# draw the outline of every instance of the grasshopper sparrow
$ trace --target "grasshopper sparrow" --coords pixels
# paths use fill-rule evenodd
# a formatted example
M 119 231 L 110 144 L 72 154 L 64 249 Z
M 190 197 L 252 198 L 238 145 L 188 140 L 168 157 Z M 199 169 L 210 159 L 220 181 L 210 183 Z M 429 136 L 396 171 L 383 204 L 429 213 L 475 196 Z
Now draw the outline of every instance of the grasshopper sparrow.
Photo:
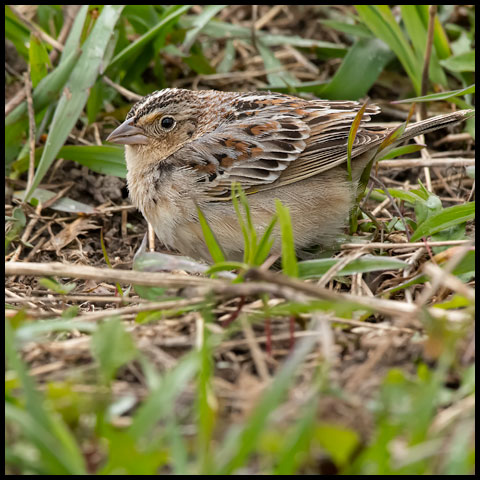
M 201 208 L 228 258 L 237 259 L 243 255 L 243 239 L 230 197 L 232 181 L 239 182 L 247 193 L 254 224 L 260 234 L 266 228 L 275 212 L 275 198 L 279 199 L 290 211 L 296 248 L 300 249 L 314 245 L 330 246 L 343 230 L 356 194 L 357 184 L 364 167 L 375 157 L 379 146 L 392 130 L 369 125 L 370 117 L 380 112 L 379 106 L 369 105 L 366 109 L 356 135 L 352 151 L 352 181 L 348 181 L 346 166 L 348 137 L 351 125 L 362 104 L 352 101 L 305 100 L 293 96 L 267 92 L 240 93 L 213 91 L 192 91 L 181 89 L 166 89 L 149 94 L 133 106 L 124 122 L 109 135 L 108 141 L 125 145 L 128 188 L 132 202 L 152 225 L 160 241 L 167 247 L 192 257 L 210 259 L 197 215 L 197 205 Z M 438 116 L 410 125 L 392 146 L 414 137 L 458 122 L 470 116 L 472 111 L 464 110 Z M 279 231 L 274 229 L 274 250 L 277 254 L 280 248 Z

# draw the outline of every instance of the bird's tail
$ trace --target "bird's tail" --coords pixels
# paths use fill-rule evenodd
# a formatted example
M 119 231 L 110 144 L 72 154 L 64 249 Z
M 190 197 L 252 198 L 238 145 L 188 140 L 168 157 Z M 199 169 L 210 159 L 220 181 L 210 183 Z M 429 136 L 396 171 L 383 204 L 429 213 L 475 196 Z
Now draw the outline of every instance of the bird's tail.
M 419 135 L 429 133 L 441 128 L 461 122 L 475 115 L 475 110 L 461 110 L 454 112 L 433 117 L 408 125 L 403 134 L 399 140 L 402 141 L 408 140 Z

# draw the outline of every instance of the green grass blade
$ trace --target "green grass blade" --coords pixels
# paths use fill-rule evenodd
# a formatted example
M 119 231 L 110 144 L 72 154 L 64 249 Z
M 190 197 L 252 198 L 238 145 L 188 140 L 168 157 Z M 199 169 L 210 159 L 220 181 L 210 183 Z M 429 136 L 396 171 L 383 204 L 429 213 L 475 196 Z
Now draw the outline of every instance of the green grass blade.
M 352 180 L 352 171 L 351 162 L 352 150 L 358 129 L 359 128 L 366 108 L 368 104 L 368 99 L 359 110 L 356 115 L 352 123 L 349 133 L 347 145 L 347 166 L 348 178 L 351 183 Z
M 27 46 L 30 35 L 30 30 L 18 19 L 9 6 L 5 5 L 5 38 L 11 41 L 20 55 L 26 60 L 28 60 L 28 50 Z
M 277 59 L 272 51 L 268 46 L 263 43 L 261 39 L 257 39 L 257 47 L 260 54 L 264 63 L 264 66 L 267 71 L 280 68 L 284 67 L 280 60 Z M 285 69 L 284 71 L 267 73 L 267 77 L 269 84 L 274 85 L 280 85 L 289 86 L 294 84 L 298 82 L 297 78 Z
M 288 207 L 284 207 L 278 199 L 276 199 L 276 208 L 281 230 L 282 254 L 282 265 L 283 273 L 292 277 L 298 277 L 298 266 L 296 257 L 291 219 Z
M 77 475 L 87 474 L 82 454 L 70 432 L 64 424 L 60 417 L 55 416 L 45 409 L 43 397 L 37 389 L 33 380 L 29 374 L 25 365 L 16 350 L 17 344 L 9 321 L 5 321 L 5 354 L 8 367 L 16 372 L 23 390 L 26 410 L 22 410 L 7 403 L 5 405 L 7 419 L 22 423 L 23 431 L 38 449 L 42 460 L 50 473 Z
M 384 160 L 391 159 L 395 158 L 409 154 L 418 152 L 419 151 L 426 147 L 426 145 L 418 144 L 411 144 L 403 146 L 394 148 L 388 153 L 379 160 Z
M 218 407 L 218 403 L 213 390 L 213 370 L 214 366 L 212 344 L 211 340 L 212 336 L 206 324 L 213 322 L 212 313 L 208 308 L 202 308 L 203 323 L 202 342 L 199 349 L 200 367 L 197 378 L 197 395 L 196 402 L 197 426 L 196 447 L 198 454 L 198 470 L 200 474 L 208 474 L 212 467 L 212 436 L 216 421 L 216 415 Z
M 269 254 L 274 243 L 274 240 L 271 239 L 271 235 L 276 224 L 278 220 L 278 216 L 276 214 L 272 219 L 268 226 L 265 230 L 258 244 L 253 261 L 253 265 L 261 265 L 265 261 Z
M 246 423 L 240 431 L 236 430 L 232 430 L 223 447 L 219 451 L 217 457 L 217 462 L 220 466 L 215 474 L 228 475 L 235 473 L 237 469 L 245 465 L 245 463 L 250 455 L 254 450 L 260 437 L 266 426 L 269 418 L 272 413 L 284 398 L 288 389 L 292 384 L 295 373 L 303 361 L 313 348 L 316 343 L 315 338 L 308 338 L 298 344 L 296 348 L 277 374 L 271 386 L 262 396 Z
M 232 182 L 231 192 L 232 200 L 233 205 L 237 216 L 237 220 L 241 229 L 244 241 L 244 249 L 243 262 L 248 264 L 251 256 L 250 249 L 251 251 L 251 243 L 247 226 L 245 223 L 243 216 L 240 210 L 240 204 L 239 193 L 241 190 L 241 186 L 235 182 Z
M 183 45 L 183 51 L 188 52 L 196 40 L 198 36 L 209 21 L 227 5 L 207 5 L 200 14 L 196 16 L 192 26 L 187 33 L 184 40 Z
M 71 56 L 73 52 L 77 51 L 81 47 L 80 42 L 83 29 L 88 11 L 89 5 L 82 5 L 76 14 L 75 19 L 73 23 L 68 36 L 65 43 L 64 48 L 60 57 L 59 66 L 65 62 L 67 58 Z
M 207 219 L 197 204 L 197 211 L 204 238 L 208 249 L 215 263 L 220 262 L 225 262 L 226 260 L 225 255 L 211 228 L 208 223 Z
M 143 35 L 129 45 L 115 56 L 108 66 L 107 70 L 107 74 L 114 68 L 135 56 L 139 55 L 141 51 L 151 42 L 155 39 L 162 30 L 168 23 L 177 19 L 184 13 L 191 8 L 191 5 L 184 5 L 182 6 L 174 6 L 176 7 L 173 12 L 164 18 L 156 25 L 149 30 Z
M 471 85 L 471 86 L 461 89 L 444 92 L 406 99 L 391 102 L 400 104 L 405 103 L 420 102 L 424 102 L 444 100 L 451 98 L 475 93 L 475 85 Z
M 385 42 L 397 56 L 411 80 L 416 93 L 420 93 L 422 65 L 415 56 L 408 42 L 396 21 L 389 7 L 385 5 L 355 5 L 357 11 L 364 22 L 376 36 Z
M 31 187 L 26 196 L 27 200 L 39 184 L 53 162 L 58 152 L 63 145 L 81 113 L 87 101 L 89 93 L 88 89 L 95 83 L 99 71 L 102 64 L 103 56 L 123 7 L 115 5 L 107 5 L 103 9 L 82 49 L 83 51 L 67 83 L 67 87 L 59 101 L 50 128 L 50 132 Z
M 419 63 L 423 63 L 425 55 L 427 41 L 427 37 L 428 19 L 426 24 L 422 21 L 422 12 L 428 18 L 428 5 L 401 5 L 402 19 L 413 45 Z M 435 49 L 432 49 L 429 66 L 429 77 L 431 81 L 446 87 L 448 82 L 445 74 L 439 62 Z
M 177 397 L 186 387 L 198 370 L 199 366 L 199 360 L 198 351 L 193 351 L 183 357 L 173 369 L 167 372 L 159 379 L 159 383 L 149 395 L 135 413 L 132 424 L 129 429 L 129 433 L 138 441 L 145 441 L 146 437 L 156 428 L 158 422 L 171 414 L 171 409 L 174 404 Z

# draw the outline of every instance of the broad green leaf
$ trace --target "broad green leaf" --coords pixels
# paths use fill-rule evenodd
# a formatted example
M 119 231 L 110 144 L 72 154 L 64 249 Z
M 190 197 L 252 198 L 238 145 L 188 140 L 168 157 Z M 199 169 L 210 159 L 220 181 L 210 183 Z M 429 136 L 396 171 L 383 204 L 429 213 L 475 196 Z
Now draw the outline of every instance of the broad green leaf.
M 440 231 L 465 222 L 474 218 L 475 218 L 475 202 L 470 202 L 462 205 L 458 205 L 444 209 L 435 215 L 429 218 L 419 226 L 410 239 L 411 243 L 416 241 L 423 237 L 429 236 Z
M 92 354 L 99 363 L 100 369 L 104 380 L 108 383 L 113 379 L 119 367 L 133 360 L 137 354 L 137 349 L 129 333 L 126 332 L 120 318 L 112 318 L 99 325 L 91 338 L 91 346 Z
M 73 323 L 69 317 L 69 319 L 62 318 L 60 319 L 45 319 L 40 322 L 26 322 L 20 326 L 15 331 L 15 336 L 19 343 L 23 345 L 25 344 L 39 339 L 39 337 L 44 337 L 53 333 L 62 332 L 74 332 L 79 331 L 83 333 L 93 333 L 97 328 L 97 324 L 87 321 L 81 321 L 77 319 Z
M 306 405 L 302 405 L 301 412 L 298 419 L 295 422 L 292 429 L 287 434 L 282 436 L 283 442 L 283 446 L 278 455 L 278 463 L 273 473 L 275 475 L 294 475 L 300 469 L 306 455 L 309 451 L 311 447 L 315 431 L 318 403 L 317 396 L 312 394 L 312 397 Z
M 87 167 L 93 171 L 103 174 L 116 176 L 122 178 L 126 178 L 126 166 L 124 156 L 124 148 L 110 145 L 94 146 L 67 145 L 60 149 L 55 158 L 62 158 L 76 162 Z M 12 164 L 12 168 L 19 173 L 25 172 L 28 168 L 29 157 L 26 156 L 21 158 Z M 43 152 L 43 147 L 35 149 L 35 163 L 37 164 L 40 159 Z
M 66 82 L 69 78 L 72 71 L 81 53 L 79 49 L 70 54 L 61 64 L 41 80 L 34 90 L 32 95 L 34 111 L 38 112 L 42 110 L 47 106 L 58 99 Z M 26 102 L 22 102 L 19 106 L 14 109 L 5 119 L 5 126 L 11 125 L 27 116 L 27 106 Z
M 201 52 L 197 53 L 193 53 L 187 57 L 183 57 L 183 62 L 195 72 L 201 75 L 207 75 L 215 73 L 215 69 L 211 66 L 209 61 L 205 55 Z
M 99 112 L 102 110 L 105 90 L 105 84 L 100 78 L 90 90 L 90 94 L 88 98 L 86 107 L 87 113 L 88 122 L 90 125 L 95 122 L 96 119 Z
M 6 230 L 5 235 L 5 252 L 6 252 L 11 242 L 16 239 L 25 226 L 26 224 L 26 218 L 25 214 L 21 208 L 22 207 L 15 207 L 12 213 L 12 217 L 7 221 L 12 222 L 10 229 Z
M 405 201 L 411 203 L 409 204 L 415 205 L 419 201 L 428 199 L 422 195 L 419 190 L 412 190 L 392 189 L 388 189 L 388 191 L 393 198 L 397 198 Z
M 439 19 L 437 14 L 434 23 L 434 43 L 437 54 L 439 59 L 443 59 L 447 58 L 452 54 L 448 38 Z
M 314 438 L 328 453 L 338 468 L 340 468 L 346 465 L 354 453 L 360 442 L 359 436 L 354 430 L 335 424 L 322 423 L 315 428 L 315 433 Z
M 47 66 L 52 66 L 46 49 L 43 43 L 33 32 L 30 37 L 29 54 L 29 60 L 31 75 L 32 87 L 35 88 L 38 84 L 47 74 Z
M 68 294 L 76 287 L 75 283 L 66 284 L 62 284 L 51 278 L 45 278 L 47 277 L 38 279 L 38 283 L 56 293 L 61 294 Z
M 475 72 L 475 50 L 470 51 L 456 56 L 452 56 L 443 60 L 440 62 L 442 66 L 453 72 Z
M 241 262 L 228 261 L 223 262 L 218 262 L 207 270 L 205 273 L 208 275 L 224 271 L 239 270 L 246 270 L 250 267 L 246 264 Z
M 260 39 L 265 46 L 280 46 L 289 45 L 300 48 L 307 48 L 333 52 L 335 57 L 342 57 L 346 54 L 346 49 L 344 45 L 335 43 L 306 38 L 296 35 L 289 35 L 273 34 L 257 30 L 256 35 L 257 39 Z M 242 26 L 236 24 L 224 22 L 213 19 L 203 28 L 202 32 L 206 35 L 213 38 L 239 38 L 250 43 L 252 36 L 252 32 L 251 28 Z M 181 26 L 187 29 L 191 28 L 195 21 L 196 17 L 189 15 L 184 15 L 179 22 Z
M 134 29 L 137 34 L 143 34 L 151 28 L 155 26 L 161 19 L 158 12 L 153 5 L 127 5 L 123 11 L 123 15 L 127 18 L 129 23 L 133 26 Z
M 193 351 L 183 356 L 173 368 L 167 371 L 158 380 L 158 385 L 149 394 L 145 400 L 134 413 L 132 425 L 128 430 L 129 434 L 138 441 L 144 441 L 152 430 L 157 427 L 160 420 L 165 419 L 172 415 L 172 407 L 176 402 L 177 396 L 184 391 L 190 381 L 197 372 L 199 367 L 199 355 L 198 351 Z
M 63 197 L 59 199 L 49 207 L 54 210 L 71 213 L 82 213 L 91 214 L 96 212 L 95 208 L 89 205 L 67 197 Z M 44 203 L 54 197 L 56 193 L 41 188 L 37 188 L 30 197 L 30 200 L 36 199 L 42 203 Z M 23 199 L 25 195 L 25 190 L 14 192 L 14 197 Z
M 103 9 L 82 49 L 82 53 L 73 70 L 57 106 L 50 128 L 50 132 L 30 190 L 26 194 L 27 200 L 39 184 L 53 162 L 58 152 L 63 145 L 87 102 L 89 90 L 96 80 L 102 63 L 103 55 L 114 29 L 116 23 L 124 6 L 106 5 Z
M 389 47 L 381 40 L 374 38 L 362 38 L 354 43 L 343 60 L 342 63 L 329 83 L 322 88 L 320 88 L 318 93 L 324 98 L 331 99 L 347 99 L 356 100 L 365 96 L 385 67 L 387 63 L 393 59 L 394 55 Z M 352 81 L 353 77 L 357 80 Z

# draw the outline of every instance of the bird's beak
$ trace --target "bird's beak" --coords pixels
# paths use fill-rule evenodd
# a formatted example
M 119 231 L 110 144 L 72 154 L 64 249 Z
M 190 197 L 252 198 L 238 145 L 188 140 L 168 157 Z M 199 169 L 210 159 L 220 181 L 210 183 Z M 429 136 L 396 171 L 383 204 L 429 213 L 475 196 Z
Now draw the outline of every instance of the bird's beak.
M 117 127 L 106 139 L 108 142 L 120 144 L 131 145 L 147 144 L 148 140 L 147 136 L 144 134 L 143 130 L 133 124 L 133 118 L 130 118 Z

